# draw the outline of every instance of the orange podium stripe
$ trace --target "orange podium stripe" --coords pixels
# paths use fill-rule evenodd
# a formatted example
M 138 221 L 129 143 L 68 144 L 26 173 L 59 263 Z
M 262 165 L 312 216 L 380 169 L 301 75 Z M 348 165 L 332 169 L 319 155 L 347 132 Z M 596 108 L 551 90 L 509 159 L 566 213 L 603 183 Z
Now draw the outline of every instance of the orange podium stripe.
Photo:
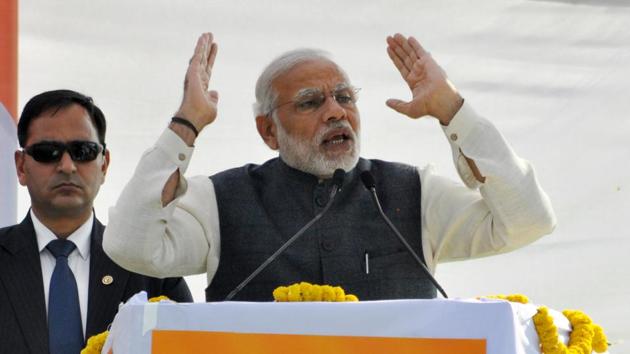
M 17 122 L 17 97 L 18 43 L 18 4 L 17 0 L 0 0 L 0 101 L 5 107 L 15 121 Z
M 451 354 L 459 353 L 474 354 L 486 354 L 486 339 L 441 339 L 341 336 L 305 335 L 269 334 L 233 333 L 221 332 L 154 330 L 152 334 L 152 354 L 195 353 L 203 353 L 208 352 L 226 354 L 267 354 L 288 353 L 311 354 L 331 353 L 346 354 Z

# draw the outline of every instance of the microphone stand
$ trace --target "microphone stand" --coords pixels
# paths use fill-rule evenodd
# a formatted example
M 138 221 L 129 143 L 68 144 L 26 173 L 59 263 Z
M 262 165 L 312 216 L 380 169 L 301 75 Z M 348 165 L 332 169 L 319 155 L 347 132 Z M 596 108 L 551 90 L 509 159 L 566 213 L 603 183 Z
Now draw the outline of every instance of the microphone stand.
M 394 233 L 407 250 L 413 257 L 415 261 L 419 264 L 421 268 L 430 281 L 436 288 L 444 298 L 448 299 L 447 295 L 436 279 L 432 276 L 429 270 L 406 240 L 400 233 L 387 216 L 383 210 L 376 192 L 376 188 L 374 179 L 372 175 L 368 170 L 361 173 L 361 179 L 366 188 L 371 194 L 373 200 L 381 216 L 389 227 Z

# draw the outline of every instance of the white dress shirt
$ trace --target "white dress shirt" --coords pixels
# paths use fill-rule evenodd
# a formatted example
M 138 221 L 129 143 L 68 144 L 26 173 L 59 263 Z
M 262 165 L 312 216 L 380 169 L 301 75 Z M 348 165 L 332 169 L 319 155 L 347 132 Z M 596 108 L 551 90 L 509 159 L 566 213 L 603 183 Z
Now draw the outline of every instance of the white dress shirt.
M 466 186 L 435 174 L 431 166 L 418 170 L 421 182 L 421 214 L 423 255 L 430 270 L 434 273 L 437 263 L 474 258 L 510 251 L 530 243 L 553 230 L 556 221 L 549 199 L 538 183 L 531 164 L 516 155 L 492 123 L 475 113 L 467 102 L 443 130 L 451 146 L 455 165 L 461 178 Z M 183 177 L 194 150 L 170 129 L 166 129 L 155 145 L 144 153 L 132 178 L 124 189 L 115 206 L 111 208 L 103 245 L 106 253 L 116 262 L 125 268 L 156 277 L 180 276 L 207 272 L 207 279 L 210 284 L 218 266 L 220 254 L 220 230 L 217 201 L 212 181 L 206 176 L 187 178 Z M 169 176 L 177 169 L 181 172 L 175 200 L 163 207 L 161 201 L 161 192 Z M 482 184 L 476 180 L 463 154 L 474 160 L 485 180 Z
M 85 334 L 86 329 L 88 298 L 90 261 L 90 237 L 92 229 L 94 216 L 93 212 L 89 219 L 66 239 L 72 241 L 76 247 L 68 257 L 68 264 L 74 275 L 77 285 L 83 332 Z M 45 297 L 46 311 L 48 311 L 50 281 L 56 264 L 56 259 L 46 247 L 48 243 L 58 238 L 55 234 L 36 218 L 36 216 L 31 209 L 30 213 L 37 239 L 41 265 Z

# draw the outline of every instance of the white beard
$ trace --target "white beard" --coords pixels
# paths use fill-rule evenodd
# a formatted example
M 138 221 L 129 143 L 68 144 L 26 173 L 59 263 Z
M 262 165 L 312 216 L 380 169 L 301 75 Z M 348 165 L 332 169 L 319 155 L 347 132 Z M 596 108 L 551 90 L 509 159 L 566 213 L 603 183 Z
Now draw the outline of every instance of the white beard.
M 301 171 L 314 175 L 320 178 L 330 178 L 336 169 L 342 169 L 347 172 L 353 169 L 356 165 L 359 159 L 360 149 L 360 142 L 359 131 L 355 132 L 347 120 L 334 121 L 323 127 L 317 132 L 311 141 L 307 141 L 299 139 L 287 133 L 283 126 L 280 124 L 279 120 L 275 119 L 280 156 L 285 163 L 290 166 Z M 324 136 L 331 130 L 340 128 L 348 128 L 351 134 L 352 147 L 347 153 L 341 156 L 333 158 L 327 156 L 319 151 Z

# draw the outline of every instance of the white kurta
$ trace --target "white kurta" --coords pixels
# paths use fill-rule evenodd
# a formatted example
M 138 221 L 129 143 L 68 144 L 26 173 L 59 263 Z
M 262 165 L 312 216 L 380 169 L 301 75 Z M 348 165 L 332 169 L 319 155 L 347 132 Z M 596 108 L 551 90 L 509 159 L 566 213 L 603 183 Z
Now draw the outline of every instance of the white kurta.
M 492 123 L 475 113 L 465 102 L 461 109 L 443 130 L 451 146 L 457 171 L 466 186 L 435 174 L 431 166 L 418 169 L 421 183 L 422 247 L 428 268 L 434 273 L 437 263 L 481 257 L 510 251 L 530 243 L 553 230 L 556 220 L 549 199 L 538 183 L 531 164 L 516 155 Z M 172 130 L 166 129 L 154 146 L 144 153 L 132 178 L 124 189 L 115 206 L 110 209 L 109 222 L 104 235 L 103 246 L 107 254 L 120 265 L 135 272 L 157 277 L 182 276 L 206 272 L 210 284 L 218 266 L 220 254 L 220 232 L 217 202 L 212 182 L 207 176 L 183 177 L 193 152 Z M 163 207 L 161 201 L 161 192 L 169 176 L 178 169 L 182 172 L 175 200 Z M 476 180 L 462 153 L 474 161 L 486 180 L 482 184 Z

